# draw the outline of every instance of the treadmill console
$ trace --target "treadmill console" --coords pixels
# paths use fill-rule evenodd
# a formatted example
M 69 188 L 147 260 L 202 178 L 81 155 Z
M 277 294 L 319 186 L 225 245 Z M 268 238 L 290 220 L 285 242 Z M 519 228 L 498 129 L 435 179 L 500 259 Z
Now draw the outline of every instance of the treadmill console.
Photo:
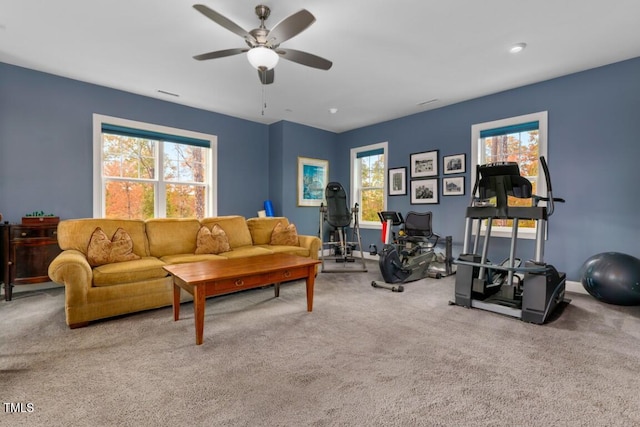
M 482 177 L 499 176 L 509 176 L 514 175 L 519 176 L 520 174 L 518 163 L 514 162 L 493 162 L 495 163 L 490 163 L 479 166 L 479 170 Z

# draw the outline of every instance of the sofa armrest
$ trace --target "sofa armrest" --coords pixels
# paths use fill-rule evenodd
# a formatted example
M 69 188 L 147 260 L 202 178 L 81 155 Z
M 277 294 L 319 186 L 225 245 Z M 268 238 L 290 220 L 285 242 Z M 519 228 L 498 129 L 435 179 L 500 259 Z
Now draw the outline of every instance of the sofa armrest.
M 65 250 L 58 255 L 50 264 L 48 270 L 48 274 L 52 281 L 65 286 L 65 295 L 67 306 L 86 304 L 88 291 L 92 284 L 93 271 L 86 257 L 82 252 L 75 250 Z
M 299 235 L 299 246 L 309 249 L 311 259 L 318 259 L 318 255 L 320 248 L 321 242 L 320 238 L 315 236 L 303 235 Z

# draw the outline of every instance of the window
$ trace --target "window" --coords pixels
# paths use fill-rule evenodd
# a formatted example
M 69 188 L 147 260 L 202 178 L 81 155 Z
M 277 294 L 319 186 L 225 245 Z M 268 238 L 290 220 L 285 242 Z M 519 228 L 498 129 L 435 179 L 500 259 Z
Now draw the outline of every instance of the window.
M 472 129 L 471 164 L 476 165 L 497 162 L 513 161 L 519 164 L 521 174 L 531 181 L 534 194 L 546 196 L 546 185 L 542 168 L 539 161 L 540 156 L 547 158 L 547 111 L 473 125 Z M 511 236 L 512 220 L 494 220 L 492 228 L 492 235 L 499 236 Z M 535 238 L 536 222 L 531 220 L 519 221 L 518 229 L 519 237 L 526 238 Z M 531 206 L 531 199 L 520 199 L 509 197 L 508 205 L 519 206 Z M 475 171 L 472 175 L 472 185 L 475 185 Z
M 198 217 L 215 216 L 215 155 L 217 140 L 215 136 L 94 114 L 94 217 L 132 219 Z
M 365 228 L 380 228 L 381 224 L 379 219 L 377 213 L 386 209 L 386 177 L 387 169 L 386 160 L 387 142 L 351 149 L 351 189 L 352 207 L 357 202 L 359 206 L 358 216 L 359 224 Z

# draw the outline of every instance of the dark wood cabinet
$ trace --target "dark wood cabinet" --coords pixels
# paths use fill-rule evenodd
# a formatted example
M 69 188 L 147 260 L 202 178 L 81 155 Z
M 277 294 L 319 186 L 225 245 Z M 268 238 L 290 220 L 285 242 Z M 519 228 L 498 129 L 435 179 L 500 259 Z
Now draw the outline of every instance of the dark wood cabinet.
M 48 267 L 52 260 L 61 252 L 57 240 L 57 224 L 32 225 L 2 224 L 0 228 L 1 240 L 1 253 L 2 263 L 1 268 L 6 300 L 10 301 L 12 297 L 12 289 L 14 285 L 41 283 L 49 281 L 48 272 Z

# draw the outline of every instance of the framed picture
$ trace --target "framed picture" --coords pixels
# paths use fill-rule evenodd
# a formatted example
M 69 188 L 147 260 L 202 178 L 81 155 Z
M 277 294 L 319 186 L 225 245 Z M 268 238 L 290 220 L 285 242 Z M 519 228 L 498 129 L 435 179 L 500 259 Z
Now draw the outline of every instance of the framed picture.
M 442 195 L 446 196 L 465 195 L 464 180 L 464 176 L 460 176 L 458 177 L 449 177 L 443 178 L 442 183 Z
M 399 168 L 388 169 L 388 196 L 407 195 L 406 180 L 407 167 L 401 167 Z
M 463 152 L 463 154 L 459 154 L 447 156 L 443 156 L 443 174 L 455 174 L 464 173 L 466 170 L 466 156 Z
M 410 157 L 411 179 L 415 178 L 433 176 L 438 176 L 438 150 L 431 151 L 411 154 Z
M 411 204 L 435 204 L 439 203 L 438 192 L 438 178 L 434 178 L 428 179 L 411 180 Z
M 323 203 L 325 186 L 328 184 L 328 161 L 324 160 L 302 157 L 298 157 L 298 180 L 297 189 L 298 197 L 298 206 L 319 206 Z

